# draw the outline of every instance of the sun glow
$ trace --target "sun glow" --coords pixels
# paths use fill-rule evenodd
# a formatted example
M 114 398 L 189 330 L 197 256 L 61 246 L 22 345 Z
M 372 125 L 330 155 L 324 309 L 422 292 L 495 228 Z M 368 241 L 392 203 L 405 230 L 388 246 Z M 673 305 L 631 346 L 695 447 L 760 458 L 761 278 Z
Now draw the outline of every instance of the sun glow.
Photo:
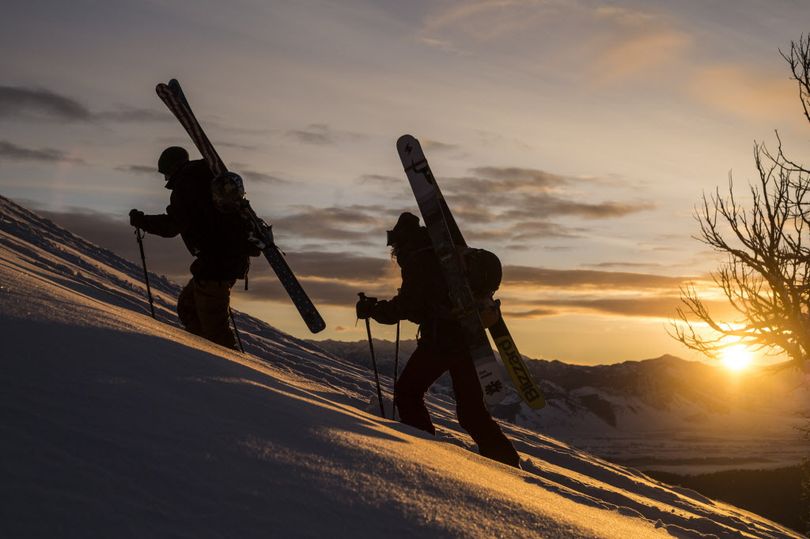
M 723 350 L 721 359 L 724 366 L 730 370 L 737 372 L 741 371 L 749 367 L 753 359 L 750 351 L 744 345 L 734 345 Z

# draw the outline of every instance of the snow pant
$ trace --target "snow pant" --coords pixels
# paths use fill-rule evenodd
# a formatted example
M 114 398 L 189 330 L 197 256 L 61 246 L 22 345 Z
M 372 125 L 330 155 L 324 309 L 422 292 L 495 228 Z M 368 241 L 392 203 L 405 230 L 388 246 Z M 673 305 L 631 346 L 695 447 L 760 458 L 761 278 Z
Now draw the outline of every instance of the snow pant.
M 402 422 L 435 435 L 435 430 L 424 402 L 424 395 L 429 388 L 444 372 L 449 370 L 456 401 L 456 412 L 459 423 L 470 435 L 477 444 L 481 455 L 515 467 L 519 466 L 519 455 L 485 407 L 483 394 L 473 362 L 466 350 L 441 350 L 436 346 L 420 342 L 410 358 L 396 383 L 395 394 L 395 402 Z
M 230 326 L 230 309 L 229 304 L 231 288 L 236 281 L 199 280 L 193 277 L 179 294 L 177 308 L 178 316 L 185 329 L 191 333 L 201 336 L 213 342 L 229 348 L 237 349 L 235 336 Z

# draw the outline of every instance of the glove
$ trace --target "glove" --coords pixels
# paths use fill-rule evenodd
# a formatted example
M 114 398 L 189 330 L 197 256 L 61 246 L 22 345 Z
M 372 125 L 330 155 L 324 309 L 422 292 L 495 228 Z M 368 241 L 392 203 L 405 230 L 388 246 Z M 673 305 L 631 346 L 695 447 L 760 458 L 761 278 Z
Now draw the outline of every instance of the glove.
M 129 213 L 130 223 L 133 226 L 139 228 L 144 228 L 145 223 L 146 221 L 144 212 L 140 211 L 136 209 L 132 209 Z
M 367 297 L 361 294 L 359 299 L 356 305 L 356 315 L 358 319 L 366 319 L 370 318 L 375 307 L 378 302 L 377 298 Z

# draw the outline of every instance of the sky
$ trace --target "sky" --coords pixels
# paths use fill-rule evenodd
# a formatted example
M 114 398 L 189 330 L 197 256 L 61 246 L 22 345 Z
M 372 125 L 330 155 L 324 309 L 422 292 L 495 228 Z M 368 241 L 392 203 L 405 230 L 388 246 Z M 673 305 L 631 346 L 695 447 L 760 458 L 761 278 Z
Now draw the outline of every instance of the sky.
M 723 261 L 693 237 L 699 232 L 692 211 L 703 193 L 726 187 L 730 173 L 739 187 L 756 176 L 751 152 L 755 140 L 773 145 L 777 129 L 788 152 L 800 161 L 810 130 L 780 51 L 805 32 L 810 6 L 806 1 L 650 1 L 518 0 L 374 2 L 356 1 L 120 2 L 5 2 L 0 32 L 0 194 L 24 204 L 97 243 L 137 261 L 137 246 L 126 216 L 131 207 L 160 214 L 170 195 L 155 170 L 158 153 L 168 145 L 190 145 L 184 131 L 156 98 L 154 84 L 176 77 L 227 166 L 243 175 L 251 205 L 273 225 L 277 241 L 329 326 L 315 338 L 364 339 L 365 327 L 353 315 L 358 291 L 386 299 L 396 292 L 400 274 L 384 243 L 400 211 L 418 212 L 395 149 L 395 139 L 407 132 L 419 138 L 446 198 L 470 244 L 497 252 L 505 267 L 500 291 L 505 317 L 524 355 L 582 363 L 610 363 L 672 354 L 699 359 L 667 334 L 683 283 L 703 279 Z M 266 262 L 254 258 L 248 292 L 235 287 L 233 305 L 301 338 L 310 336 Z M 145 239 L 149 268 L 184 283 L 190 259 L 180 240 Z M 374 337 L 393 338 L 393 328 L 374 324 Z M 406 323 L 402 337 L 412 338 L 417 328 Z

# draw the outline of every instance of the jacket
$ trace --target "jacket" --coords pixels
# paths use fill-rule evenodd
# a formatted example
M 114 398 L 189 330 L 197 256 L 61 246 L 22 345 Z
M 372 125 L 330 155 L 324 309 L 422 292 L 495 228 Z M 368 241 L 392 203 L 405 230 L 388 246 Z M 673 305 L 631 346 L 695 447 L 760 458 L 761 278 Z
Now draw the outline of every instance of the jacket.
M 378 322 L 385 324 L 394 324 L 401 320 L 408 320 L 419 325 L 421 341 L 438 342 L 440 336 L 442 342 L 463 346 L 463 336 L 460 325 L 451 313 L 452 308 L 449 296 L 449 290 L 444 278 L 439 260 L 432 246 L 426 229 L 421 228 L 414 238 L 400 248 L 397 257 L 397 262 L 401 269 L 402 283 L 397 295 L 389 300 L 379 301 L 372 310 L 371 317 Z
M 247 225 L 239 213 L 227 214 L 219 212 L 214 206 L 211 194 L 212 174 L 203 160 L 189 161 L 183 168 L 172 176 L 166 186 L 172 190 L 170 201 L 165 214 L 145 216 L 143 230 L 164 237 L 174 237 L 179 234 L 190 253 L 196 258 L 189 268 L 194 277 L 201 280 L 232 280 L 244 278 L 249 266 L 249 255 L 254 254 L 255 248 L 247 241 L 248 235 Z

